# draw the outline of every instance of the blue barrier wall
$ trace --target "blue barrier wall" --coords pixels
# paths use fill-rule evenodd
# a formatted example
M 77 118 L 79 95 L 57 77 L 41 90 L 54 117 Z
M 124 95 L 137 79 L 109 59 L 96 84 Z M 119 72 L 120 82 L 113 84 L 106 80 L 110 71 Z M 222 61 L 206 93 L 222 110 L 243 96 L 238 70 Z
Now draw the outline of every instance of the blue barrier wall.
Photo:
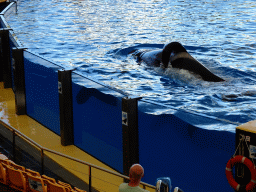
M 81 77 L 75 74 L 72 74 L 72 78 L 76 83 L 72 82 L 73 100 L 74 133 L 74 139 L 75 145 L 79 147 L 98 159 L 120 172 L 123 172 L 122 126 L 121 107 L 121 99 L 122 95 L 118 93 L 115 93 L 116 97 L 110 94 L 114 92 L 103 86 Z M 83 86 L 77 83 L 82 81 Z
M 235 149 L 235 134 L 225 131 L 221 131 L 209 130 L 196 127 L 186 122 L 175 116 L 175 112 L 171 114 L 161 114 L 157 115 L 153 114 L 149 114 L 139 111 L 139 159 L 145 170 L 145 174 L 143 181 L 154 184 L 156 177 L 161 177 L 166 176 L 171 177 L 173 186 L 178 186 L 185 191 L 193 192 L 206 191 L 232 191 L 232 190 L 227 181 L 225 174 L 226 163 L 234 153 Z M 200 117 L 190 114 L 190 118 L 200 121 Z M 144 112 L 145 103 L 140 101 L 141 108 Z M 178 112 L 181 117 L 183 112 Z
M 57 71 L 61 68 L 48 61 L 33 54 L 27 51 L 24 51 L 24 62 L 25 74 L 26 104 L 27 114 L 31 117 L 50 129 L 54 132 L 60 135 L 60 127 L 59 106 L 58 83 L 58 75 Z

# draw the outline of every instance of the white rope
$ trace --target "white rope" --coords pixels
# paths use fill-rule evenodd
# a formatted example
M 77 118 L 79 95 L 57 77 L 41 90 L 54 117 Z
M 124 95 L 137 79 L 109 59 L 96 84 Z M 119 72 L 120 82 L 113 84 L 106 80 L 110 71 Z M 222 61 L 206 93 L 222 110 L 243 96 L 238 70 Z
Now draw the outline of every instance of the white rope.
M 233 156 L 234 158 L 235 156 L 235 155 L 242 141 L 244 140 L 246 144 L 247 148 L 250 154 L 250 150 L 247 142 L 244 135 L 243 134 L 242 138 L 241 138 L 239 143 Z M 254 165 L 254 168 L 256 168 L 255 165 L 253 158 L 252 157 L 252 161 Z M 242 160 L 242 164 L 244 162 L 245 158 L 245 156 Z
M 244 136 L 241 137 L 243 138 L 241 138 L 239 143 L 233 156 L 234 158 L 235 156 L 235 155 L 242 141 L 243 139 L 244 141 Z

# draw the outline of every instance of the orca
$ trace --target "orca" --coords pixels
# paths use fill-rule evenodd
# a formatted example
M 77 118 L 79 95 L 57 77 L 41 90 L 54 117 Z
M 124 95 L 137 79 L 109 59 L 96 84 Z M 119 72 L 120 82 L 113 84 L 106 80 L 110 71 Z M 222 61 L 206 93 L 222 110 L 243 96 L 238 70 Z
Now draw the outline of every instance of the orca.
M 182 45 L 178 42 L 171 42 L 163 47 L 163 49 L 159 49 L 157 50 L 140 52 L 140 51 L 135 52 L 133 55 L 137 57 L 137 61 L 141 62 L 142 61 L 146 63 L 148 65 L 159 67 L 162 65 L 165 69 L 166 68 L 170 65 L 174 68 L 184 69 L 194 73 L 195 74 L 199 75 L 205 81 L 213 82 L 217 82 L 226 81 L 214 74 L 202 64 L 190 55 Z

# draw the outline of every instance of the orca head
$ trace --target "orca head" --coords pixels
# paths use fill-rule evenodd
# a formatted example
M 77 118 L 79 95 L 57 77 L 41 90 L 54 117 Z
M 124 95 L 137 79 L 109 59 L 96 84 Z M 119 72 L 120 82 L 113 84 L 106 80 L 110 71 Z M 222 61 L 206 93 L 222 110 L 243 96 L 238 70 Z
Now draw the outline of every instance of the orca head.
M 185 48 L 178 42 L 172 42 L 164 46 L 162 53 L 162 62 L 165 68 L 169 67 L 168 66 L 168 62 L 169 64 L 170 58 L 171 58 L 177 54 L 178 53 L 183 52 L 187 52 Z

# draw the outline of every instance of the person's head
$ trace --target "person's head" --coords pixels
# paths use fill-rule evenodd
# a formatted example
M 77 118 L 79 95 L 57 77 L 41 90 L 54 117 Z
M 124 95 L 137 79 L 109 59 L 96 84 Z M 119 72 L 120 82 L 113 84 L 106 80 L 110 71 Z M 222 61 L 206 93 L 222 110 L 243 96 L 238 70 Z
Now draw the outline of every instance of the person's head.
M 130 180 L 134 181 L 134 182 L 138 181 L 139 183 L 141 179 L 144 175 L 144 171 L 143 167 L 139 164 L 135 164 L 131 166 L 130 169 L 129 174 Z

